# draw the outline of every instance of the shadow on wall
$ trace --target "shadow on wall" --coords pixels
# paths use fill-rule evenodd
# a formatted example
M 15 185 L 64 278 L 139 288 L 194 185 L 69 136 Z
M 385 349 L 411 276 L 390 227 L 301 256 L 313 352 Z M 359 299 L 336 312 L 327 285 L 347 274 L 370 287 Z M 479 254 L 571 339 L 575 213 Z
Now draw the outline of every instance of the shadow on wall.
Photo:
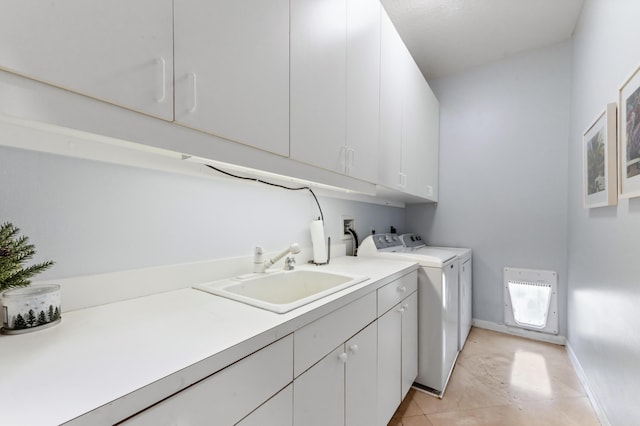
M 427 242 L 427 244 L 434 244 L 434 242 L 430 240 L 430 238 L 434 224 L 437 204 L 431 203 L 423 203 L 419 204 L 406 205 L 406 216 L 407 232 L 414 232 L 420 234 Z
M 629 203 L 628 210 L 630 214 L 640 214 L 640 197 L 636 198 L 629 199 Z M 618 211 L 615 207 L 611 209 L 614 212 Z M 599 209 L 594 209 L 597 210 Z

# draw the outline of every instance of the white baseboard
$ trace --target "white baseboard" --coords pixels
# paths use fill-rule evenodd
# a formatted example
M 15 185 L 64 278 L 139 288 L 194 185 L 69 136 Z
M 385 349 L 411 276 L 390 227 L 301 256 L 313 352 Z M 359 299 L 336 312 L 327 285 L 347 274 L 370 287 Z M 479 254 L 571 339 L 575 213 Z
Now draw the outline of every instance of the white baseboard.
M 518 328 L 477 319 L 473 319 L 472 324 L 476 327 L 513 335 L 554 344 L 565 345 L 566 341 L 566 336 L 554 335 Z
M 570 342 L 567 341 L 565 345 L 567 353 L 577 375 L 583 387 L 601 425 L 606 426 L 610 426 L 611 424 L 605 414 L 597 398 L 591 389 L 585 373 L 571 346 Z

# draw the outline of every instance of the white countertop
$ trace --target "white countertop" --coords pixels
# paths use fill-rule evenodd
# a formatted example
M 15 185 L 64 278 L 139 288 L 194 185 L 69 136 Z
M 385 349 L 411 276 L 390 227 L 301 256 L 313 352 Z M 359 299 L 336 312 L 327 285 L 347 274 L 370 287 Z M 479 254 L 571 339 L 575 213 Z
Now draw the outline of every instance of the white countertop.
M 340 257 L 332 260 L 330 265 L 319 267 L 304 264 L 297 269 L 319 268 L 323 270 L 368 276 L 369 280 L 284 314 L 278 314 L 189 288 L 64 313 L 60 325 L 32 333 L 0 337 L 0 423 L 8 425 L 54 425 L 72 421 L 72 424 L 112 424 L 174 393 L 312 321 L 417 268 L 416 263 L 368 258 Z

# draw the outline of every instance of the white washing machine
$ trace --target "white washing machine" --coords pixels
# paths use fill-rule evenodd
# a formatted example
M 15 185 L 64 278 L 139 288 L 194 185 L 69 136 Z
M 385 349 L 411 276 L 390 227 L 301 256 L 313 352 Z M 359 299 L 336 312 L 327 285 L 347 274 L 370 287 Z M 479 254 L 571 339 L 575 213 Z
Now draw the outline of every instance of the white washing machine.
M 460 262 L 459 275 L 459 304 L 458 308 L 459 314 L 458 348 L 461 352 L 469 334 L 472 324 L 472 250 L 469 248 L 427 246 L 433 248 L 453 252 L 458 258 Z M 421 236 L 415 233 L 399 235 L 399 237 L 405 247 L 420 246 L 425 245 Z
M 442 397 L 458 354 L 458 298 L 459 258 L 452 251 L 425 246 L 421 241 L 406 248 L 396 234 L 375 234 L 364 239 L 358 250 L 358 256 L 373 256 L 394 259 L 410 260 L 418 263 L 421 267 L 418 271 L 418 357 L 418 376 L 413 386 Z

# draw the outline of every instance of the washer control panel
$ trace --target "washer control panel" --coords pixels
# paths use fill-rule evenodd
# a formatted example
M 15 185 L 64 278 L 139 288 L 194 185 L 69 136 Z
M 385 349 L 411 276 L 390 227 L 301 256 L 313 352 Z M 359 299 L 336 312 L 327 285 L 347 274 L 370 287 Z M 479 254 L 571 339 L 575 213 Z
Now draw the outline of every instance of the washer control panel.
M 391 248 L 396 247 L 402 247 L 403 245 L 401 241 L 397 235 L 388 233 L 386 234 L 376 234 L 371 237 L 375 245 L 378 250 Z
M 376 254 L 379 252 L 397 252 L 404 251 L 405 249 L 397 234 L 388 233 L 386 234 L 376 234 L 365 237 L 358 250 L 358 255 L 371 255 Z
M 403 245 L 408 248 L 416 248 L 425 246 L 426 244 L 420 235 L 413 233 L 405 234 L 398 236 Z

